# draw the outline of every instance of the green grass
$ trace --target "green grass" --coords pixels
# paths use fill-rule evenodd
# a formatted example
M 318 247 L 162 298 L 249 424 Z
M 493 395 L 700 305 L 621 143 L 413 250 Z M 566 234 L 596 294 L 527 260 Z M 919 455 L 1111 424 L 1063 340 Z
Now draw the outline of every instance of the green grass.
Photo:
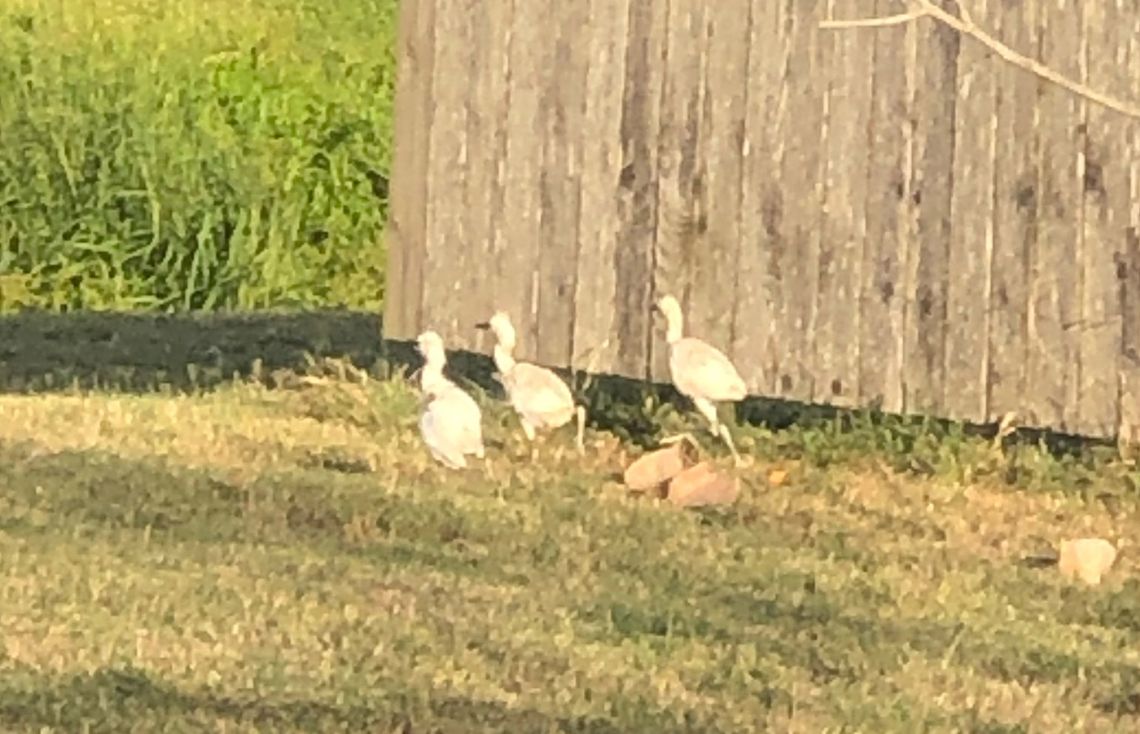
M 386 210 L 393 98 L 395 0 L 197 0 L 191 3 L 157 3 L 144 0 L 7 0 L 0 8 L 0 228 L 0 312 L 32 306 L 53 309 L 172 310 L 328 306 L 375 308 L 382 302 L 385 253 L 381 232 Z
M 276 391 L 243 383 L 200 395 L 83 394 L 0 397 L 0 729 L 7 731 L 697 732 L 1134 731 L 1140 722 L 1140 587 L 1127 549 L 1102 587 L 1086 588 L 1019 561 L 1074 533 L 1133 538 L 1140 525 L 1130 467 L 1103 460 L 1060 460 L 1032 447 L 999 451 L 980 439 L 914 437 L 921 466 L 908 468 L 875 427 L 739 429 L 739 442 L 753 457 L 736 507 L 685 512 L 625 493 L 610 477 L 638 452 L 606 432 L 591 431 L 584 460 L 573 454 L 569 432 L 556 433 L 540 445 L 541 463 L 532 464 L 514 418 L 484 396 L 488 437 L 501 441 L 489 464 L 456 476 L 430 462 L 415 430 L 417 396 L 399 379 L 359 383 L 328 377 Z M 649 406 L 668 430 L 681 419 Z M 1069 482 L 1087 480 L 1097 491 L 1075 491 Z M 774 468 L 788 472 L 785 482 L 768 482 Z M 1027 466 L 1016 477 L 996 466 Z

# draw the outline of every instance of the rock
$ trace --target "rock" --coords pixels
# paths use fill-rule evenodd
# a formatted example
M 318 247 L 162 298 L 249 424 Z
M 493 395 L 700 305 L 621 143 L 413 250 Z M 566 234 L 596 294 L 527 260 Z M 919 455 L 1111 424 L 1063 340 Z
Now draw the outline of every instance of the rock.
M 623 480 L 629 490 L 636 492 L 645 492 L 651 490 L 661 490 L 672 479 L 686 468 L 695 462 L 695 447 L 687 441 L 682 441 L 665 448 L 656 450 L 643 455 L 633 462 L 624 472 Z
M 1117 550 L 1109 541 L 1099 538 L 1082 538 L 1074 540 L 1061 540 L 1058 562 L 1058 567 L 1062 575 L 1067 578 L 1079 578 L 1090 586 L 1099 584 L 1103 575 L 1108 571 L 1116 560 Z
M 673 477 L 669 484 L 667 498 L 669 502 L 679 507 L 696 507 L 712 505 L 731 505 L 739 495 L 739 485 L 737 480 L 715 471 L 708 462 L 702 462 L 687 469 Z

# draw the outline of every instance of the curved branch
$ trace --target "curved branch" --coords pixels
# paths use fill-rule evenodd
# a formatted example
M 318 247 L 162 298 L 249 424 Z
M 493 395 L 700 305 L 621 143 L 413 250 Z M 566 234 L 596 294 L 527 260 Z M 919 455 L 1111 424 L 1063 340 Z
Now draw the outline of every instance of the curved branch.
M 882 17 L 848 20 L 824 20 L 819 24 L 819 28 L 826 29 L 871 28 L 887 27 L 909 23 L 927 14 L 924 12 L 909 11 L 911 12 Z
M 1036 60 L 1012 49 L 978 26 L 967 9 L 962 5 L 963 0 L 958 0 L 959 16 L 949 13 L 931 0 L 908 0 L 912 8 L 909 12 L 892 16 L 854 20 L 825 20 L 820 25 L 820 29 L 830 29 L 886 27 L 929 17 L 944 24 L 984 45 L 1005 61 L 1103 107 L 1136 119 L 1140 119 L 1140 104 L 1119 99 L 1096 90 L 1078 81 L 1069 78 Z

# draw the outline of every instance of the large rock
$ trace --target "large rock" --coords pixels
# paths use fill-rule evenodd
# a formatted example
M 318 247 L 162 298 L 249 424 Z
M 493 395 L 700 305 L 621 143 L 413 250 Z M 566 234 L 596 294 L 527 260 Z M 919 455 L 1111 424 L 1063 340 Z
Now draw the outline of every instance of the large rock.
M 709 462 L 702 462 L 683 471 L 670 480 L 667 497 L 668 501 L 679 507 L 695 507 L 713 505 L 731 505 L 739 496 L 739 481 L 734 477 L 729 477 L 713 469 Z
M 666 485 L 676 476 L 696 462 L 696 449 L 690 442 L 682 440 L 667 447 L 644 454 L 631 464 L 625 471 L 623 479 L 625 484 L 631 491 L 638 492 L 654 491 L 663 496 Z

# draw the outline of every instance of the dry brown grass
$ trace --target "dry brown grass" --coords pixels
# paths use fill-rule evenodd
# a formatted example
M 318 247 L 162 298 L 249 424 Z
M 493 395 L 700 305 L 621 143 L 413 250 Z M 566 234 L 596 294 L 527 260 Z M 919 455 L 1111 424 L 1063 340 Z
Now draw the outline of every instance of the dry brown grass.
M 570 433 L 550 435 L 534 465 L 511 414 L 485 397 L 490 465 L 452 474 L 431 462 L 415 431 L 417 397 L 406 383 L 328 377 L 279 391 L 243 384 L 197 396 L 86 394 L 0 398 L 1 565 L 0 620 L 3 638 L 0 726 L 10 729 L 152 726 L 293 730 L 397 730 L 407 722 L 444 731 L 752 731 L 767 725 L 782 731 L 1072 731 L 1132 731 L 1140 721 L 1136 564 L 1127 548 L 1102 587 L 1088 589 L 1019 562 L 1069 535 L 1132 538 L 1140 527 L 1135 499 L 1119 491 L 1108 504 L 1094 492 L 1010 487 L 990 471 L 964 483 L 951 470 L 924 476 L 889 468 L 888 456 L 821 461 L 762 431 L 741 431 L 757 459 L 744 473 L 745 491 L 733 509 L 687 512 L 626 495 L 612 477 L 634 453 L 605 433 L 590 434 L 586 459 L 575 456 Z M 767 482 L 773 468 L 789 472 L 780 483 Z

